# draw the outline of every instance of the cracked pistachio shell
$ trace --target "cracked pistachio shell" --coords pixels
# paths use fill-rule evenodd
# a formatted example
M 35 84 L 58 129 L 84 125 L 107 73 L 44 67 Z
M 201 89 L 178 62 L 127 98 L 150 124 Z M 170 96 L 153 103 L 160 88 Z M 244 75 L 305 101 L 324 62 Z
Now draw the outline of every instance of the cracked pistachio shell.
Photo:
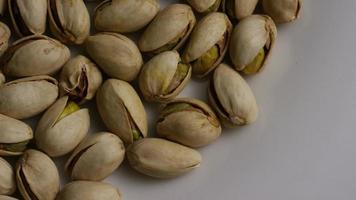
M 94 135 L 91 135 L 81 142 L 79 146 L 75 149 L 73 153 L 67 162 L 65 168 L 70 177 L 74 180 L 83 180 L 98 181 L 102 180 L 108 176 L 119 167 L 122 162 L 124 158 L 125 152 L 125 148 L 123 143 L 119 137 L 111 133 L 106 132 L 102 132 Z
M 143 52 L 151 54 L 156 54 L 164 51 L 171 50 L 178 50 L 184 43 L 187 39 L 191 32 L 196 22 L 194 14 L 190 6 L 183 4 L 173 4 L 168 6 L 157 14 L 157 15 L 154 19 L 148 26 L 144 32 L 139 39 L 138 43 L 139 49 Z
M 195 99 L 181 98 L 183 99 L 176 99 L 166 104 L 162 109 L 160 113 L 158 123 L 157 121 L 156 129 L 158 136 L 180 143 L 187 146 L 195 148 L 205 146 L 211 143 L 217 139 L 221 134 L 222 129 L 220 123 L 218 119 L 210 107 L 202 101 Z
M 89 129 L 90 125 L 90 120 L 89 113 L 88 109 L 81 109 L 75 104 L 74 104 L 68 100 L 68 96 L 64 96 L 56 101 L 43 115 L 38 123 L 35 134 L 35 138 L 37 147 L 52 157 L 56 157 L 64 155 L 70 152 L 83 140 L 87 133 Z
M 132 144 L 136 139 L 147 137 L 147 119 L 145 110 L 140 98 L 132 86 L 127 82 L 115 79 L 107 79 L 99 89 L 96 96 L 97 106 L 100 115 L 104 123 L 110 131 L 114 133 L 120 137 L 125 144 Z
M 112 200 L 122 200 L 121 195 L 119 190 L 113 186 L 107 183 L 98 182 L 86 181 L 75 181 L 65 185 L 65 186 L 58 195 L 56 199 L 57 200 Z
M 8 6 L 12 24 L 17 35 L 21 37 L 28 35 L 38 34 L 39 35 L 44 33 L 46 28 L 47 12 L 47 0 L 8 0 Z
M 65 43 L 74 44 L 82 44 L 89 35 L 90 31 L 90 16 L 88 12 L 87 8 L 83 0 L 48 0 L 48 4 L 49 22 L 51 31 L 56 38 Z
M 100 71 L 96 65 L 91 60 L 81 55 L 79 55 L 69 60 L 69 61 L 64 65 L 60 75 L 59 83 L 61 96 L 66 95 L 73 99 L 81 104 L 88 100 L 93 99 L 97 90 L 102 83 L 102 75 Z
M 92 36 L 89 36 L 85 44 L 86 50 L 90 56 L 98 65 L 108 76 L 126 81 L 131 81 L 135 79 L 139 73 L 141 69 L 143 62 L 142 56 L 138 48 L 134 42 L 125 36 L 120 34 L 114 33 L 103 32 Z
M 139 78 L 139 85 L 142 92 L 146 100 L 151 101 L 155 101 L 162 102 L 170 100 L 177 96 L 184 88 L 187 84 L 190 79 L 191 75 L 191 67 L 182 63 L 178 51 L 167 51 L 159 54 L 154 57 L 144 65 Z
M 24 200 L 54 200 L 56 196 L 59 191 L 60 185 L 60 181 L 58 171 L 53 161 L 45 154 L 37 150 L 29 149 L 22 156 L 17 162 L 16 171 L 16 179 L 19 190 Z
M 2 56 L 5 51 L 6 51 L 8 47 L 9 41 L 11 34 L 11 32 L 8 26 L 5 24 L 1 22 L 0 23 L 0 57 Z
M 200 13 L 213 12 L 217 11 L 220 5 L 221 1 L 222 0 L 187 0 L 187 1 L 196 11 Z
M 14 193 L 16 189 L 16 184 L 15 180 L 14 171 L 11 165 L 4 159 L 0 157 L 0 195 L 10 195 Z M 1 200 L 1 196 L 0 198 Z
M 200 78 L 204 77 L 212 71 L 222 60 L 227 50 L 232 28 L 232 24 L 228 18 L 224 13 L 214 12 L 209 14 L 200 20 L 197 24 L 192 33 L 188 43 L 183 54 L 182 58 L 185 63 L 190 63 L 193 69 L 193 74 Z M 198 67 L 195 63 L 214 47 L 216 47 L 217 51 L 215 56 L 208 66 L 204 66 Z
M 3 74 L 1 70 L 0 71 L 0 86 L 5 83 L 6 79 L 5 75 Z
M 15 80 L 4 84 L 0 86 L 0 113 L 16 119 L 25 119 L 36 115 L 42 112 L 55 102 L 58 96 L 58 89 L 57 82 L 54 78 L 47 76 L 32 76 L 34 77 L 29 77 Z
M 267 14 L 277 23 L 285 23 L 293 21 L 299 18 L 301 9 L 302 7 L 302 1 L 300 0 L 263 0 L 262 2 L 263 8 L 266 14 Z
M 46 36 L 36 35 L 30 36 L 21 39 L 12 44 L 12 46 L 4 53 L 3 58 L 1 63 L 3 66 L 3 71 L 5 75 L 16 77 L 32 76 L 43 75 L 50 75 L 56 73 L 67 61 L 70 57 L 70 51 L 66 46 L 55 40 Z
M 0 195 L 0 200 L 19 200 L 17 199 L 16 198 L 4 195 Z
M 94 23 L 95 29 L 99 31 L 118 32 L 123 33 L 134 32 L 146 26 L 156 15 L 159 11 L 161 5 L 155 0 L 106 0 L 99 5 L 95 10 L 94 19 Z
M 182 175 L 194 169 L 199 167 L 201 162 L 202 158 L 199 152 L 195 150 L 179 144 L 162 139 L 156 138 L 146 138 L 136 142 L 129 146 L 127 150 L 127 157 L 130 164 L 134 169 L 141 173 L 152 177 L 161 178 L 171 178 Z
M 265 15 L 252 15 L 245 18 L 234 28 L 232 35 L 229 49 L 230 57 L 235 69 L 239 71 L 242 71 L 247 74 L 253 74 L 259 72 L 265 65 L 273 49 L 277 34 L 277 30 L 275 25 L 272 19 Z M 250 64 L 254 62 L 255 58 L 258 57 L 259 53 L 262 49 L 265 55 L 260 65 L 255 69 L 251 72 L 247 72 Z
M 257 120 L 258 112 L 258 108 L 255 97 L 252 91 L 244 79 L 238 73 L 228 66 L 222 63 L 215 71 L 211 84 L 209 88 L 209 99 L 223 123 L 226 127 L 230 127 L 239 126 L 250 124 Z
M 258 0 L 222 0 L 222 8 L 223 12 L 227 13 L 230 17 L 239 19 L 240 20 L 248 16 L 252 15 L 258 3 Z

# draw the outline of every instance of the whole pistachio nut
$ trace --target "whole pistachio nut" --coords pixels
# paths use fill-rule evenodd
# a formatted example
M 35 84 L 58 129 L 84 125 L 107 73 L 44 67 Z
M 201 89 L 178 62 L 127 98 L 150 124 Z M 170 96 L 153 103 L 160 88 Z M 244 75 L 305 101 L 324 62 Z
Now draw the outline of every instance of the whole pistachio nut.
M 277 30 L 275 25 L 272 19 L 265 15 L 251 15 L 241 20 L 239 24 L 234 28 L 232 35 L 229 49 L 230 57 L 235 69 L 249 75 L 258 73 L 265 65 L 273 49 L 277 34 Z
M 180 49 L 190 34 L 196 22 L 196 19 L 192 10 L 190 6 L 183 4 L 173 4 L 168 6 L 157 14 L 157 15 L 154 19 L 148 26 L 144 32 L 139 39 L 138 44 L 140 50 L 145 53 L 152 54 L 157 54 L 164 51 L 171 50 L 176 50 Z
M 16 188 L 16 184 L 15 180 L 14 171 L 11 165 L 4 159 L 0 157 L 0 195 L 10 195 L 15 192 Z
M 82 109 L 74 102 L 69 100 L 68 96 L 64 96 L 56 101 L 43 115 L 38 124 L 36 129 L 35 136 L 36 144 L 38 148 L 46 153 L 52 157 L 56 157 L 64 155 L 70 152 L 83 140 L 87 133 L 89 129 L 90 125 L 90 120 L 89 113 L 88 109 Z
M 65 186 L 58 195 L 56 199 L 57 200 L 112 200 L 121 200 L 121 194 L 119 190 L 111 185 L 107 183 L 98 182 L 86 181 L 75 181 L 65 185 Z
M 55 199 L 60 187 L 60 181 L 58 171 L 53 161 L 45 154 L 36 150 L 30 149 L 25 151 L 21 158 L 18 160 L 16 168 L 16 180 L 18 188 L 24 200 L 53 200 Z
M 265 13 L 269 15 L 276 23 L 285 23 L 293 21 L 299 18 L 301 9 L 302 7 L 302 0 L 262 0 L 263 10 L 264 8 Z
M 159 54 L 154 57 L 144 65 L 144 66 L 139 77 L 139 85 L 142 92 L 146 100 L 151 101 L 155 101 L 162 102 L 170 100 L 177 96 L 184 88 L 187 84 L 190 79 L 191 75 L 191 67 L 187 64 L 182 63 L 178 51 L 167 51 Z
M 0 195 L 0 200 L 19 200 L 17 199 L 16 198 L 4 195 Z
M 1 22 L 0 23 L 0 58 L 6 50 L 7 50 L 9 41 L 11 34 L 11 32 L 8 26 L 5 24 Z
M 223 12 L 227 13 L 228 16 L 232 18 L 236 18 L 240 20 L 248 16 L 252 15 L 258 3 L 258 0 L 222 0 L 222 8 Z
M 220 136 L 221 132 L 221 126 L 219 121 L 214 113 L 210 107 L 202 101 L 195 99 L 181 98 L 183 99 L 176 99 L 169 102 L 164 106 L 160 113 L 156 128 L 158 136 L 177 142 L 190 147 L 201 147 L 209 144 L 214 141 Z
M 106 132 L 102 132 L 94 135 L 89 136 L 76 148 L 71 156 L 67 162 L 65 168 L 67 172 L 73 180 L 83 180 L 98 181 L 102 180 L 111 174 L 115 170 L 119 167 L 122 162 L 124 158 L 125 152 L 125 148 L 123 143 L 120 138 L 115 135 L 111 133 Z
M 6 79 L 4 74 L 3 74 L 1 70 L 0 71 L 0 86 L 5 83 Z
M 4 54 L 1 63 L 3 67 L 3 71 L 5 75 L 16 77 L 32 76 L 43 75 L 50 75 L 56 73 L 67 61 L 70 57 L 70 51 L 66 46 L 55 40 L 46 36 L 38 35 L 34 35 L 23 38 L 15 42 Z
M 227 16 L 224 13 L 214 12 L 209 14 L 203 18 L 197 24 L 193 31 L 187 46 L 186 47 L 182 58 L 185 63 L 190 63 L 193 69 L 193 74 L 200 78 L 204 77 L 216 67 L 222 60 L 227 50 L 232 28 L 232 25 Z
M 36 115 L 42 112 L 55 102 L 58 96 L 58 89 L 57 82 L 54 78 L 47 76 L 32 76 L 34 77 L 29 77 L 15 80 L 4 84 L 0 86 L 0 113 L 16 119 L 25 119 Z
M 155 0 L 106 0 L 99 5 L 95 10 L 94 19 L 94 24 L 95 28 L 99 31 L 118 32 L 123 33 L 134 32 L 146 26 L 156 15 L 159 11 L 161 5 Z
M 8 0 L 8 6 L 12 24 L 15 31 L 17 35 L 21 37 L 34 34 L 38 34 L 39 35 L 44 33 L 46 28 L 47 12 L 47 0 Z
M 62 70 L 60 75 L 60 79 L 59 83 L 61 96 L 67 95 L 76 102 L 83 103 L 88 100 L 94 98 L 96 92 L 102 82 L 102 75 L 100 71 L 94 63 L 90 60 L 82 55 L 78 55 L 67 62 L 64 66 Z
M 215 12 L 219 9 L 221 1 L 222 0 L 187 0 L 187 1 L 197 12 L 202 13 Z
M 177 176 L 182 175 L 194 169 L 199 167 L 202 159 L 200 153 L 195 150 L 179 144 L 162 139 L 156 138 L 146 138 L 136 142 L 129 146 L 127 150 L 127 157 L 130 164 L 133 168 L 139 172 L 152 177 L 161 178 L 172 178 Z
M 104 32 L 88 37 L 85 46 L 86 50 L 90 56 L 107 75 L 111 77 L 120 79 L 126 81 L 131 81 L 135 79 L 139 73 L 141 69 L 143 62 L 142 56 L 138 48 L 134 42 L 125 36 L 120 34 L 114 33 Z
M 87 8 L 83 0 L 48 0 L 48 8 L 50 29 L 55 36 L 57 38 L 61 41 L 65 43 L 76 44 L 82 44 L 89 35 L 90 31 L 90 16 L 88 12 Z
M 114 133 L 120 137 L 125 144 L 132 144 L 134 141 L 147 136 L 147 119 L 145 110 L 140 98 L 132 86 L 127 82 L 115 79 L 107 79 L 99 89 L 96 96 L 97 106 L 100 115 L 104 123 L 110 131 Z
M 5 13 L 7 8 L 7 1 L 9 0 L 0 0 L 0 15 L 3 16 L 4 16 Z

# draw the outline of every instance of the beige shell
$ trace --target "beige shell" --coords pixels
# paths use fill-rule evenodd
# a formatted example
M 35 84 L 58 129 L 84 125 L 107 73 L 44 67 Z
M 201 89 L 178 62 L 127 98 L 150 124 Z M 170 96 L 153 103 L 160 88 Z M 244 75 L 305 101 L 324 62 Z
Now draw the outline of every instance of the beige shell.
M 90 31 L 90 16 L 83 0 L 48 0 L 48 8 L 50 29 L 57 39 L 58 38 L 61 42 L 67 43 L 82 44 L 89 35 Z
M 5 24 L 1 22 L 0 23 L 0 57 L 2 56 L 5 51 L 6 51 L 8 47 L 9 41 L 11 34 L 11 32 L 8 26 Z
M 300 12 L 302 9 L 302 0 L 262 0 L 263 10 L 264 8 L 265 13 L 269 15 L 276 23 L 285 23 L 293 21 L 300 17 Z
M 217 11 L 219 7 L 218 5 L 216 6 L 215 4 L 220 4 L 221 0 L 187 0 L 187 1 L 196 11 L 200 13 L 209 12 L 213 12 Z M 215 8 L 212 8 L 213 7 Z
M 79 146 L 75 149 L 73 153 L 66 163 L 65 168 L 70 177 L 74 180 L 85 180 L 98 181 L 102 180 L 111 174 L 115 170 L 118 168 L 124 159 L 125 153 L 125 148 L 123 143 L 120 138 L 113 134 L 106 132 L 101 132 L 87 137 L 86 139 L 81 142 Z
M 0 195 L 0 200 L 19 200 L 13 197 L 2 195 Z
M 134 32 L 146 26 L 156 15 L 159 11 L 161 5 L 155 0 L 106 0 L 99 5 L 95 10 L 94 19 L 94 23 L 95 29 L 99 31 L 118 32 L 123 33 Z
M 4 159 L 0 157 L 0 195 L 10 195 L 14 193 L 16 189 L 16 184 L 15 180 L 14 171 L 11 165 Z
M 8 76 L 21 77 L 27 76 L 46 75 L 50 75 L 56 73 L 67 61 L 70 57 L 70 52 L 68 48 L 56 40 L 45 36 L 36 35 L 24 38 L 17 41 L 6 51 L 1 62 L 3 66 L 3 70 L 4 74 Z
M 190 6 L 183 4 L 172 4 L 167 7 L 158 13 L 158 14 L 154 19 L 148 26 L 144 32 L 139 39 L 138 43 L 139 49 L 143 52 L 148 53 L 152 53 L 156 54 L 168 50 L 178 50 L 184 43 L 190 34 L 195 24 L 196 20 L 193 12 Z M 158 50 L 168 44 L 178 39 L 174 45 L 167 49 Z
M 83 103 L 94 98 L 96 92 L 102 83 L 102 75 L 100 71 L 96 65 L 91 60 L 81 55 L 79 55 L 69 60 L 65 65 L 64 65 L 60 75 L 59 83 L 61 96 L 65 95 L 69 95 L 73 99 L 78 102 Z
M 141 133 L 142 138 L 147 136 L 147 118 L 145 110 L 140 98 L 132 86 L 127 82 L 115 79 L 110 79 L 105 81 L 98 91 L 96 97 L 97 103 L 97 107 L 100 115 L 104 123 L 110 131 L 116 134 L 123 140 L 125 144 L 131 144 L 134 140 L 132 131 L 134 128 Z
M 240 20 L 248 16 L 252 15 L 258 3 L 258 0 L 222 0 L 222 9 L 226 14 L 227 12 L 230 17 L 236 18 Z
M 142 56 L 138 48 L 134 42 L 125 36 L 120 34 L 104 32 L 88 37 L 88 38 L 85 44 L 86 50 L 90 56 L 98 65 L 105 73 L 111 77 L 116 78 L 127 81 L 131 81 L 135 79 L 139 73 L 141 69 L 143 62 Z
M 57 82 L 54 78 L 47 76 L 35 76 L 31 77 L 25 78 L 15 80 L 4 84 L 0 86 L 0 113 L 16 119 L 23 119 L 27 118 L 32 117 L 42 112 L 52 104 L 57 99 L 58 95 L 58 89 Z
M 3 74 L 1 70 L 0 71 L 0 86 L 5 83 L 6 79 L 5 75 Z
M 53 200 L 55 199 L 60 187 L 60 183 L 58 171 L 53 161 L 45 154 L 39 151 L 30 149 L 25 152 L 22 157 L 18 160 L 16 168 L 16 179 L 19 190 L 25 200 L 31 200 L 35 199 L 40 200 Z
M 170 141 L 162 139 L 154 138 L 147 138 L 140 140 L 129 146 L 127 150 L 127 157 L 130 164 L 133 168 L 139 172 L 152 177 L 161 178 L 172 178 L 177 176 L 182 175 L 194 169 L 199 167 L 202 159 L 198 151 Z

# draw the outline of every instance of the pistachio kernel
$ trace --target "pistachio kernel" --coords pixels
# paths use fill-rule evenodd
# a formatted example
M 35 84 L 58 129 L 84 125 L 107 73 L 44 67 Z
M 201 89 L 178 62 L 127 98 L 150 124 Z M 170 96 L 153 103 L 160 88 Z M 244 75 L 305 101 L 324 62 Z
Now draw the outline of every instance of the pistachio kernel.
M 169 86 L 165 89 L 164 94 L 169 94 L 175 90 L 183 81 L 186 77 L 188 75 L 189 69 L 190 66 L 186 64 L 182 63 L 178 63 L 176 72 L 175 73 L 171 81 Z
M 76 103 L 72 101 L 68 101 L 66 107 L 64 108 L 57 121 L 59 121 L 65 117 L 79 110 L 80 110 L 80 108 Z
M 189 29 L 189 25 L 190 26 L 189 24 L 183 31 L 172 40 L 168 43 L 161 47 L 153 51 L 153 54 L 158 54 L 162 52 L 174 49 L 180 42 L 185 36 L 187 33 Z
M 254 60 L 243 69 L 243 73 L 248 74 L 246 75 L 251 75 L 257 73 L 261 68 L 265 60 L 265 52 L 264 48 L 261 48 L 258 53 Z
M 26 141 L 18 143 L 4 144 L 0 144 L 0 149 L 3 150 L 11 152 L 22 152 L 26 149 L 27 145 L 29 142 L 30 141 Z
M 205 53 L 199 58 L 195 61 L 194 61 L 192 65 L 193 67 L 193 73 L 198 74 L 203 74 L 207 72 L 214 64 L 219 57 L 219 49 L 217 45 L 214 45 L 212 48 Z
M 137 130 L 133 129 L 132 132 L 134 142 L 135 141 L 143 138 L 141 133 Z
M 218 10 L 218 9 L 220 5 L 221 0 L 216 0 L 213 5 L 208 8 L 205 12 L 213 12 L 217 10 Z

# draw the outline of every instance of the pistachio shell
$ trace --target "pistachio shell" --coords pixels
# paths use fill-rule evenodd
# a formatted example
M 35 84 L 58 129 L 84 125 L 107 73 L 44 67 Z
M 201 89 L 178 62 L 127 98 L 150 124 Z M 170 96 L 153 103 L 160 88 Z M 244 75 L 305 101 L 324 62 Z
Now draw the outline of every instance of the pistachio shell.
M 0 195 L 10 195 L 15 192 L 16 188 L 16 184 L 15 180 L 14 171 L 12 167 L 7 161 L 0 157 Z
M 0 23 L 0 55 L 1 57 L 6 50 L 7 50 L 9 41 L 11 34 L 11 32 L 8 26 L 5 24 L 1 22 Z
M 0 15 L 3 16 L 4 16 L 5 12 L 6 12 L 7 4 L 7 0 L 0 0 Z
M 258 0 L 222 0 L 222 10 L 230 16 L 230 17 L 239 19 L 240 20 L 248 16 L 252 15 L 258 3 Z
M 262 2 L 263 8 L 266 14 L 267 14 L 277 23 L 285 23 L 293 21 L 299 18 L 301 9 L 302 7 L 302 0 L 263 0 Z
M 58 92 L 57 81 L 51 77 L 47 76 L 35 76 L 31 77 L 25 78 L 15 80 L 4 84 L 0 86 L 0 113 L 18 119 L 23 119 L 27 118 L 32 117 L 42 112 L 52 104 L 56 100 L 58 96 Z
M 39 151 L 30 149 L 25 152 L 22 157 L 18 160 L 16 168 L 16 179 L 19 190 L 25 200 L 54 200 L 56 196 L 59 191 L 60 183 L 58 171 L 53 161 L 45 154 Z
M 0 69 L 0 86 L 5 83 L 6 79 L 6 78 Z
M 2 195 L 0 195 L 0 200 L 19 200 L 13 197 Z
M 214 12 L 218 10 L 221 0 L 187 0 L 187 1 L 196 11 L 200 13 L 209 12 Z
M 99 5 L 95 10 L 94 19 L 94 24 L 95 28 L 99 31 L 118 32 L 125 33 L 137 31 L 147 25 L 156 15 L 159 12 L 160 6 L 157 0 L 134 0 L 136 1 L 128 0 L 106 0 Z
M 116 78 L 127 81 L 131 81 L 135 79 L 140 71 L 143 61 L 142 56 L 139 50 L 134 42 L 125 36 L 120 34 L 103 32 L 105 33 L 99 33 L 88 38 L 85 44 L 86 50 L 91 57 L 99 66 L 105 73 L 111 77 Z

